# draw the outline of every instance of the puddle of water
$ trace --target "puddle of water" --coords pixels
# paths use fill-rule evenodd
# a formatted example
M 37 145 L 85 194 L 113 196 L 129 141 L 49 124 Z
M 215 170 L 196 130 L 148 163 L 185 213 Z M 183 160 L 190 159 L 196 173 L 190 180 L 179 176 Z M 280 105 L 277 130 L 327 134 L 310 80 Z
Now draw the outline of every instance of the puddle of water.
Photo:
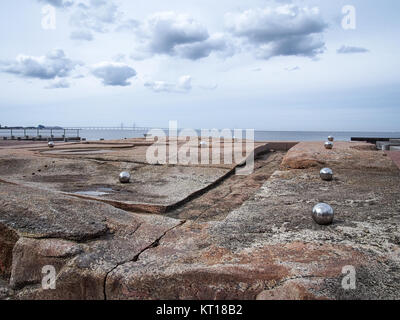
M 110 188 L 99 188 L 98 190 L 94 191 L 79 191 L 73 193 L 75 194 L 89 196 L 102 196 L 110 194 L 110 193 L 114 191 Z

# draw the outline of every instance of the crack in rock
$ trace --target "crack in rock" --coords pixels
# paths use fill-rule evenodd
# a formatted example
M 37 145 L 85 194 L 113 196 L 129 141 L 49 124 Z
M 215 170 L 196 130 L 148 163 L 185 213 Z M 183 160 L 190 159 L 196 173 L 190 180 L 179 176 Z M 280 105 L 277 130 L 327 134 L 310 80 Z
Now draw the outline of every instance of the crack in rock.
M 107 300 L 107 295 L 106 288 L 108 278 L 111 273 L 120 266 L 130 262 L 136 262 L 138 261 L 141 254 L 150 249 L 158 246 L 161 239 L 169 232 L 179 227 L 180 227 L 186 223 L 186 219 L 180 222 L 180 223 L 173 227 L 167 230 L 151 244 L 143 249 L 136 255 L 131 259 L 122 262 L 115 265 L 111 270 L 107 272 L 104 278 L 103 291 L 104 296 L 104 300 Z

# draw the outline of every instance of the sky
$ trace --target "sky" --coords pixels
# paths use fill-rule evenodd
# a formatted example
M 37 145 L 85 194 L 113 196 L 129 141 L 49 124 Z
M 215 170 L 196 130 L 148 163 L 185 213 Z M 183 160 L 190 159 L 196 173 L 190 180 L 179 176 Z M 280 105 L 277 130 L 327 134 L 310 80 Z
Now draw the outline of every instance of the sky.
M 180 128 L 236 128 L 278 131 L 400 131 L 400 44 L 398 40 L 400 31 L 400 2 L 395 0 L 374 1 L 370 0 L 324 1 L 300 0 L 201 0 L 144 0 L 19 0 L 0 2 L 0 124 L 11 126 L 51 125 L 66 126 L 134 126 L 167 127 L 170 120 L 176 120 Z

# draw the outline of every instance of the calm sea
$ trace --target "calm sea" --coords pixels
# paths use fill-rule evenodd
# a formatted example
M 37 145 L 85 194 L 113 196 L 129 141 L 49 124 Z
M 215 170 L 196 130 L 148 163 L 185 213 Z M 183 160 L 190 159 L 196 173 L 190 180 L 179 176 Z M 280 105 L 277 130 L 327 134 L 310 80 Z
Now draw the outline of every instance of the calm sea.
M 351 137 L 369 137 L 392 138 L 400 138 L 400 132 L 318 132 L 296 131 L 255 131 L 255 141 L 317 141 L 326 140 L 327 136 L 330 135 L 334 136 L 336 141 L 350 141 Z M 123 130 L 114 129 L 110 130 L 80 130 L 80 136 L 89 140 L 93 140 L 106 139 L 104 140 L 116 139 L 133 138 L 144 137 L 144 134 L 148 131 L 137 131 L 126 129 Z

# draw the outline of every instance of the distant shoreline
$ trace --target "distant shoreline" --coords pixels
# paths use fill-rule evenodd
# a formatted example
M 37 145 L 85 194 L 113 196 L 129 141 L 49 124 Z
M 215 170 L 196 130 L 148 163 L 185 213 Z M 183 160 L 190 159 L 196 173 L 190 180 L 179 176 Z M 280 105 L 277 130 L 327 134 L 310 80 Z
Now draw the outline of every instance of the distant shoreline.
M 272 131 L 254 130 L 254 141 L 325 141 L 328 135 L 333 135 L 336 141 L 350 141 L 352 137 L 369 137 L 392 138 L 400 138 L 400 132 L 350 131 Z M 143 138 L 148 131 L 149 130 L 130 130 L 126 128 L 124 129 L 112 129 L 96 130 L 92 129 L 88 130 L 83 129 L 79 129 L 67 131 L 66 136 L 70 137 L 79 135 L 79 137 L 88 140 L 94 140 L 94 141 L 102 139 L 107 140 L 117 140 L 127 138 Z M 64 129 L 51 129 L 46 128 L 41 130 L 50 136 L 50 131 L 52 130 L 55 138 L 62 136 Z M 24 129 L 13 129 L 13 136 L 17 138 L 25 135 Z M 10 129 L 1 128 L 0 131 L 0 140 L 4 136 L 10 136 Z M 36 135 L 36 129 L 25 129 L 27 135 L 34 136 Z M 168 129 L 163 129 L 166 135 L 168 135 Z M 200 137 L 200 130 L 196 130 L 196 131 Z

